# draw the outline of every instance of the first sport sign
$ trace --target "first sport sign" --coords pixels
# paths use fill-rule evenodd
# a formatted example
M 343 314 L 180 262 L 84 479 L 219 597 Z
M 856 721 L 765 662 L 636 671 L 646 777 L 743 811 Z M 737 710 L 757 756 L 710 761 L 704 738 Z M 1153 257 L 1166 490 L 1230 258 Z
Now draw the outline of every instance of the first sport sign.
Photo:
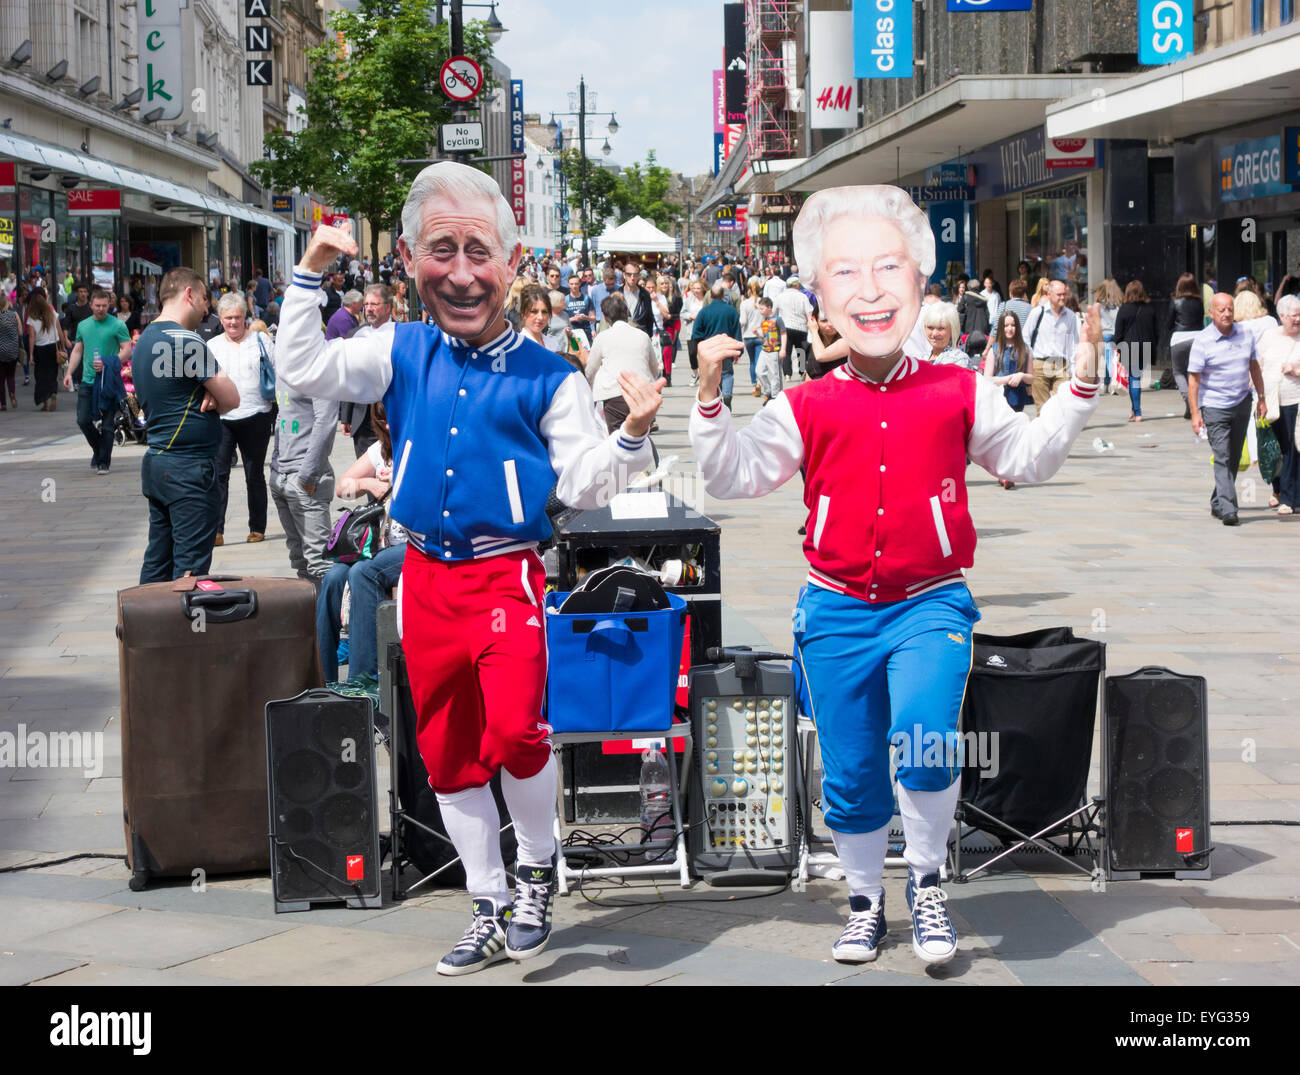
M 440 85 L 444 95 L 454 102 L 463 103 L 472 100 L 481 90 L 483 83 L 482 69 L 473 58 L 466 56 L 453 56 L 444 62 L 440 70 Z

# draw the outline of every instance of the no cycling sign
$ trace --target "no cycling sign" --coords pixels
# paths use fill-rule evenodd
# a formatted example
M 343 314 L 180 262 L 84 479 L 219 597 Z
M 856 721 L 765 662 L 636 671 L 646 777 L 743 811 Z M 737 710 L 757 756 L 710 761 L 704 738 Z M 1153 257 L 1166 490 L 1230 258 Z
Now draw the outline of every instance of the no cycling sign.
M 440 70 L 440 86 L 445 96 L 456 102 L 467 102 L 474 98 L 482 87 L 483 79 L 481 68 L 475 60 L 467 56 L 453 56 L 444 62 Z

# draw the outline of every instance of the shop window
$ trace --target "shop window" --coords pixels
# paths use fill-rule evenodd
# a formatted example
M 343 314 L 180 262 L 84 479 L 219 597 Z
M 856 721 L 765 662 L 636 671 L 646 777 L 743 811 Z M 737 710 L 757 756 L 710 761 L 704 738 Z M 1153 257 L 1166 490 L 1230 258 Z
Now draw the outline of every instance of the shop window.
M 1251 0 L 1251 32 L 1254 34 L 1262 33 L 1265 28 L 1266 17 L 1265 6 L 1265 0 Z

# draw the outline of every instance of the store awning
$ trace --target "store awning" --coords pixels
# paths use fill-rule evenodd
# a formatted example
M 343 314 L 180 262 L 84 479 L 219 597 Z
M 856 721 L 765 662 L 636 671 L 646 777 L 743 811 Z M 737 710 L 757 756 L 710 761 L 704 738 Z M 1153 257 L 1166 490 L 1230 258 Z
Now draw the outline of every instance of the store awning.
M 0 157 L 10 157 L 29 165 L 44 165 L 55 171 L 78 175 L 112 187 L 145 193 L 159 200 L 192 207 L 221 216 L 227 216 L 261 225 L 274 230 L 287 232 L 292 243 L 292 225 L 281 217 L 243 204 L 211 196 L 203 192 L 95 157 L 24 137 L 10 131 L 0 130 Z
M 1084 92 L 1047 108 L 1047 137 L 1103 137 L 1154 140 L 1174 140 L 1259 119 L 1292 109 L 1300 98 L 1300 21 L 1109 85 L 1103 98 Z
M 778 178 L 775 187 L 778 192 L 811 191 L 842 185 L 889 183 L 960 156 L 962 150 L 975 150 L 1043 123 L 1047 104 L 1114 84 L 1120 76 L 1080 75 L 1030 75 L 995 78 L 959 76 L 888 116 L 837 141 Z
M 777 192 L 776 185 L 782 174 L 803 164 L 807 158 L 790 158 L 786 159 L 767 159 L 753 162 L 736 184 L 736 193 L 742 195 L 769 195 Z
M 639 216 L 635 216 L 595 239 L 596 249 L 602 253 L 675 253 L 679 247 L 678 241 L 660 230 L 651 222 Z

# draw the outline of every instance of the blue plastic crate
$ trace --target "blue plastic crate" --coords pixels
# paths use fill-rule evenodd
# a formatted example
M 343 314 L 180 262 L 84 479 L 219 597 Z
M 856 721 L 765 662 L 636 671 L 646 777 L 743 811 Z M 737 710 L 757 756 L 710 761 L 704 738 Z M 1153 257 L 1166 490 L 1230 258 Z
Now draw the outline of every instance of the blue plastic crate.
M 556 611 L 569 594 L 552 592 L 545 598 L 548 655 L 547 720 L 555 732 L 589 732 L 663 730 L 671 726 L 683 643 L 686 602 L 675 594 L 668 594 L 669 609 L 647 612 L 569 615 Z

